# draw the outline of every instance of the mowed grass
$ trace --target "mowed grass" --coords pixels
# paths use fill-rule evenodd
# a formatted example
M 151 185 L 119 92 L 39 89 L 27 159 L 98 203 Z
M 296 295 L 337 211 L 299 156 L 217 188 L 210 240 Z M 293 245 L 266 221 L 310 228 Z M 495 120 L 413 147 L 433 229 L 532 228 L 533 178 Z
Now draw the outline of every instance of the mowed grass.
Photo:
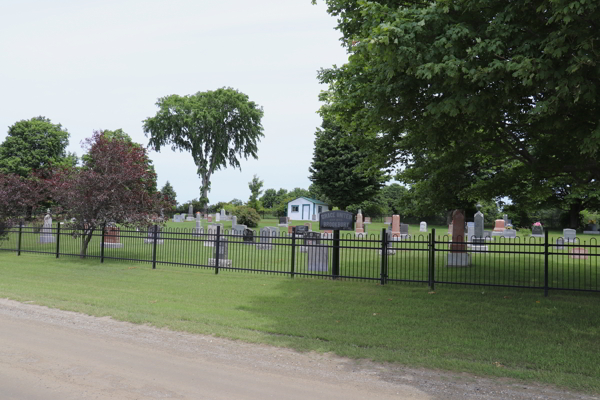
M 120 263 L 116 261 L 81 260 L 76 258 L 2 252 L 0 256 L 0 296 L 97 316 L 111 316 L 115 319 L 177 330 L 286 347 L 302 351 L 332 352 L 341 356 L 471 373 L 484 376 L 506 377 L 550 383 L 585 392 L 600 393 L 600 303 L 598 293 L 570 293 L 554 292 L 546 299 L 540 291 L 507 290 L 496 288 L 465 288 L 444 286 L 431 293 L 425 285 L 398 284 L 382 286 L 372 283 L 295 278 L 228 271 L 215 275 L 213 271 L 162 266 L 154 271 L 148 264 Z

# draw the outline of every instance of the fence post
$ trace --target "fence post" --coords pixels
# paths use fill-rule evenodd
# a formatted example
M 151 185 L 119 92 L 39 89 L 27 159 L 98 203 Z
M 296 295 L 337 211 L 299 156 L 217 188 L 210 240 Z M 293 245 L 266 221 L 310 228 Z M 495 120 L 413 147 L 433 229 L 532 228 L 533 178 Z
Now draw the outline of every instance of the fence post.
M 56 247 L 56 258 L 59 258 L 60 240 L 60 226 L 61 224 L 58 220 L 57 223 L 57 228 Z
M 295 274 L 295 259 L 296 251 L 295 232 L 295 228 L 293 228 L 292 233 L 292 240 L 291 245 L 292 249 L 291 260 L 291 278 L 294 278 Z
M 336 229 L 333 232 L 333 242 L 332 265 L 332 271 L 333 279 L 337 279 L 339 275 L 339 243 L 340 231 Z
M 152 265 L 152 269 L 156 269 L 156 260 L 157 244 L 157 240 L 158 226 L 156 225 L 154 225 L 153 234 L 153 250 Z
M 435 274 L 434 276 L 435 270 L 435 228 L 432 228 L 432 231 L 429 237 L 429 285 L 432 292 L 435 288 Z
M 544 256 L 544 297 L 548 297 L 549 275 L 549 266 L 548 262 L 549 256 L 549 231 L 545 229 L 545 233 Z
M 387 236 L 386 229 L 382 227 L 381 238 L 381 254 L 382 256 L 381 261 L 380 284 L 383 285 L 386 283 L 387 273 L 387 244 L 388 246 L 387 240 Z
M 18 252 L 18 256 L 20 256 L 21 252 L 21 247 L 22 231 L 23 223 L 21 220 L 19 223 L 18 246 L 17 251 Z
M 105 233 L 106 223 L 104 222 L 102 226 L 101 245 L 101 263 L 103 263 L 104 259 L 104 249 Z
M 215 274 L 219 273 L 220 245 L 220 225 L 217 225 L 216 243 L 215 262 Z

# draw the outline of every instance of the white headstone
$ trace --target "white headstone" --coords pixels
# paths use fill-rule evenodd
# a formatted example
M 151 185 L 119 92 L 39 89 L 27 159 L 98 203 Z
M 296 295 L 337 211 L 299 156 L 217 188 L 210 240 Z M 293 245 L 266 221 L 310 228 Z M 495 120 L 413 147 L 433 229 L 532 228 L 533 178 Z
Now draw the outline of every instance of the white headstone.
M 576 230 L 572 229 L 564 229 L 563 232 L 563 237 L 567 243 L 575 242 L 576 236 Z
M 44 217 L 44 221 L 43 226 L 40 231 L 40 235 L 39 242 L 42 243 L 54 243 L 55 239 L 52 233 L 52 218 L 50 214 L 50 209 L 48 209 L 47 212 L 46 216 Z
M 423 220 L 420 224 L 420 232 L 427 232 L 427 223 L 424 221 Z

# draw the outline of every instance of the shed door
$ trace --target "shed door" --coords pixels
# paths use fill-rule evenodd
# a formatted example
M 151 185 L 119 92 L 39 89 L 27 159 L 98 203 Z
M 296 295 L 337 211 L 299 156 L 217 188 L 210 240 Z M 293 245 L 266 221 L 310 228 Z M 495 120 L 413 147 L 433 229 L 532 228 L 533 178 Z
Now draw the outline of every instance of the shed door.
M 308 204 L 304 204 L 302 210 L 302 220 L 310 219 L 310 205 Z

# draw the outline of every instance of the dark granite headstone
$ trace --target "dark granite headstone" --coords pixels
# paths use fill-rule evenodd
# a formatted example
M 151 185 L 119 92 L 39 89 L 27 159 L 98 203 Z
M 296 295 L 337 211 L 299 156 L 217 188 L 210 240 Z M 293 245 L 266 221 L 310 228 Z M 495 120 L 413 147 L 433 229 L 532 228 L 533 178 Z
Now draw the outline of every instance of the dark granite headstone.
M 222 261 L 223 260 L 227 259 L 228 255 L 228 241 L 223 238 L 225 237 L 221 237 L 219 243 L 218 250 L 219 248 L 219 257 Z M 217 246 L 214 246 L 213 256 L 216 258 L 217 252 Z
M 544 232 L 543 227 L 542 225 L 533 225 L 532 228 L 532 235 L 539 236 L 544 236 Z
M 409 225 L 407 224 L 403 224 L 403 222 L 400 226 L 400 234 L 403 235 L 408 235 L 409 231 Z
M 309 231 L 308 226 L 302 225 L 300 226 L 296 226 L 295 229 L 295 235 L 303 235 Z
M 316 245 L 320 244 L 321 234 L 318 232 L 307 232 L 304 236 L 304 245 Z
M 254 244 L 254 231 L 250 229 L 245 229 L 243 232 L 243 244 Z

